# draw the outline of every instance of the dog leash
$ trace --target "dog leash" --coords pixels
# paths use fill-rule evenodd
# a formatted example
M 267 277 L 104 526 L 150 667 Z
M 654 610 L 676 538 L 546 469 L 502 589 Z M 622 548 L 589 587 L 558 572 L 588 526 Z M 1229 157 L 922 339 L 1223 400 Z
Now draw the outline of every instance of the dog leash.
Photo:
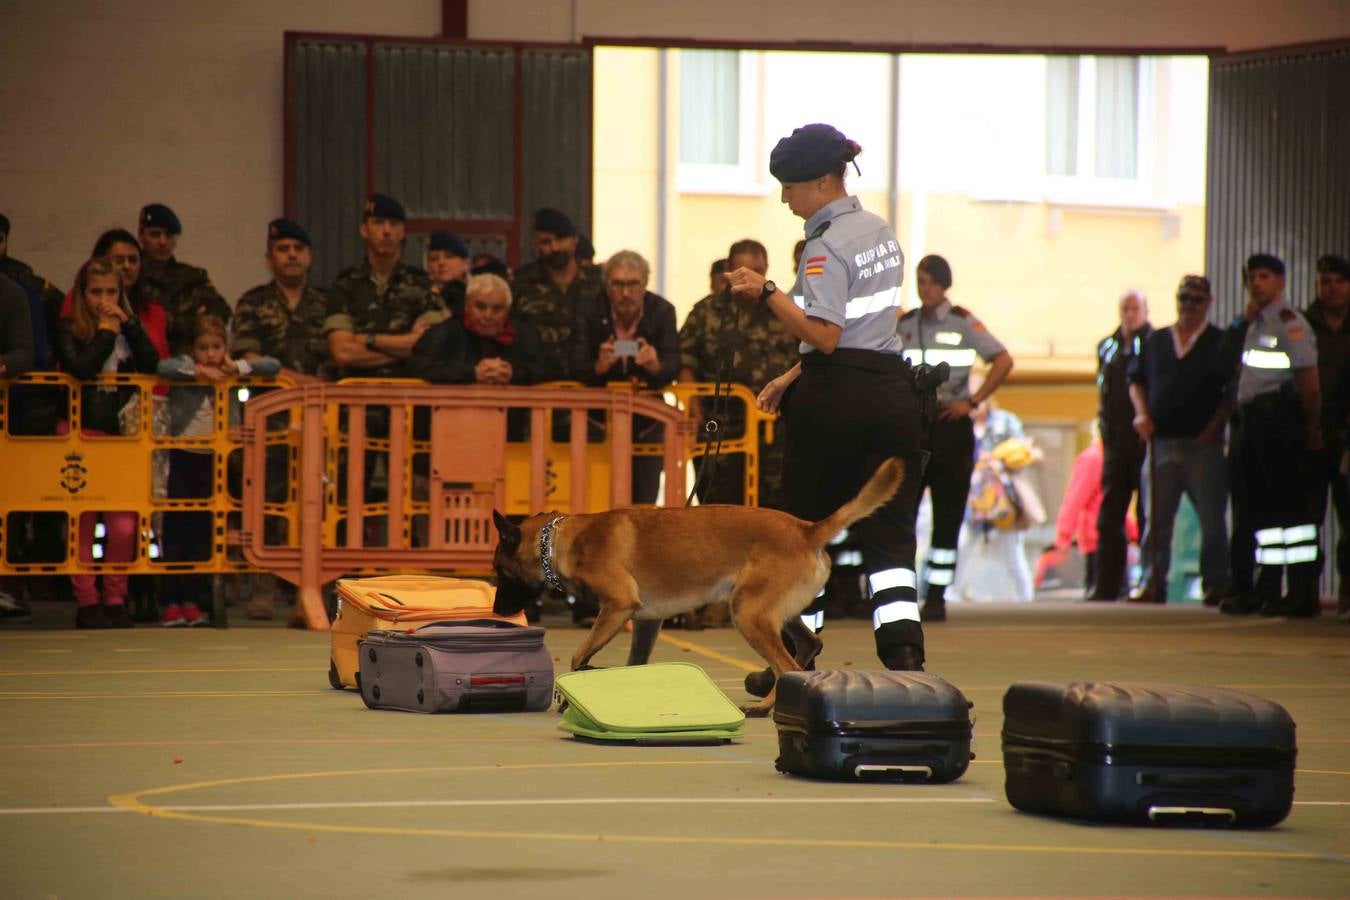
M 704 463 L 700 468 L 692 488 L 684 506 L 689 507 L 702 488 L 710 494 L 715 485 L 723 441 L 722 422 L 729 399 L 729 388 L 725 395 L 723 389 L 738 343 L 734 340 L 729 342 L 723 353 L 721 363 L 715 375 L 713 401 L 702 425 L 703 432 L 710 437 L 711 451 L 703 456 Z M 743 337 L 740 327 L 741 308 L 736 307 L 735 334 Z M 717 332 L 723 331 L 727 310 L 723 309 L 718 318 Z M 729 298 L 734 307 L 736 300 L 728 291 Z M 750 418 L 747 411 L 747 425 Z
M 551 590 L 562 593 L 567 593 L 554 567 L 553 559 L 554 555 L 554 549 L 553 545 L 555 528 L 567 517 L 563 515 L 557 515 L 544 525 L 540 532 L 539 539 L 540 563 L 546 586 Z

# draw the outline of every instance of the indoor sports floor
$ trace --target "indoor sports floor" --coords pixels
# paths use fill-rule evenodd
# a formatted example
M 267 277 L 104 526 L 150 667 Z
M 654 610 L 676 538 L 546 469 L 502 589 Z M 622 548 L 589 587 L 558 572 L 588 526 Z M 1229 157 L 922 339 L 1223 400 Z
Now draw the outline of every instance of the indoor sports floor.
M 327 635 L 269 627 L 101 632 L 42 629 L 69 619 L 70 607 L 40 608 L 38 624 L 0 629 L 0 897 L 579 897 L 594 898 L 981 896 L 1350 896 L 1350 627 L 1331 618 L 1300 622 L 1224 618 L 1203 608 L 1133 608 L 1037 602 L 1034 606 L 953 606 L 951 622 L 929 628 L 929 669 L 959 686 L 975 702 L 977 758 L 964 778 L 948 786 L 834 784 L 787 777 L 774 772 L 775 734 L 771 721 L 751 720 L 740 743 L 718 747 L 642 748 L 578 743 L 556 729 L 556 713 L 440 716 L 368 711 L 356 694 L 327 687 Z M 1011 681 L 1121 679 L 1228 685 L 1284 703 L 1300 726 L 1296 805 L 1283 826 L 1261 831 L 1167 830 L 1093 825 L 1018 814 L 1004 801 L 999 742 L 1002 693 Z M 739 681 L 757 662 L 735 631 L 668 632 L 654 659 L 698 661 L 738 703 L 746 698 Z M 821 667 L 875 665 L 868 622 L 829 623 Z M 557 620 L 546 641 L 563 668 L 582 633 Z M 623 636 L 597 659 L 600 664 L 621 664 L 628 640 Z

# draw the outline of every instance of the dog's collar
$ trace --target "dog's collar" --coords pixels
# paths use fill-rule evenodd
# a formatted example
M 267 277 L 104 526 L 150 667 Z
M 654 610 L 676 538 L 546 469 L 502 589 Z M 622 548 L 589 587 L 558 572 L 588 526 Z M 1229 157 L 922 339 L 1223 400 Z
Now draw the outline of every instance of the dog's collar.
M 553 544 L 556 527 L 567 517 L 563 515 L 558 515 L 545 524 L 539 534 L 540 565 L 543 572 L 546 586 L 551 590 L 565 593 L 565 589 L 554 567 L 554 551 Z

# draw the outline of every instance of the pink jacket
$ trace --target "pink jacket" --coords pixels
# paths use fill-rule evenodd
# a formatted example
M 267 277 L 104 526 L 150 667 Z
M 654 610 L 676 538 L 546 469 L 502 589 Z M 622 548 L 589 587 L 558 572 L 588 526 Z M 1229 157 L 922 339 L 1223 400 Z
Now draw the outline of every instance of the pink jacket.
M 1103 496 L 1101 485 L 1104 455 L 1102 442 L 1096 439 L 1076 457 L 1070 480 L 1057 517 L 1055 546 L 1063 548 L 1076 540 L 1080 554 L 1094 553 L 1098 543 L 1097 519 Z M 1133 515 L 1126 515 L 1126 536 L 1132 542 L 1138 542 L 1138 527 Z

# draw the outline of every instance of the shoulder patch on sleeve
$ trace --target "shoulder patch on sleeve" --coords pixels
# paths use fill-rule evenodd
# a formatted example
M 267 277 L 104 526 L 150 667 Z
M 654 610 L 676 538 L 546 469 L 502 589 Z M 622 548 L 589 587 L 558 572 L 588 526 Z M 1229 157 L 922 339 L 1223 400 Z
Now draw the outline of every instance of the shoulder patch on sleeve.
M 922 307 L 917 307 L 902 313 L 900 317 L 900 321 L 905 321 L 917 316 Z
M 1297 313 L 1293 310 L 1286 307 L 1281 310 L 1279 314 L 1281 320 L 1287 322 L 1288 322 L 1297 318 Z
M 971 317 L 970 311 L 959 305 L 954 305 L 950 308 L 952 312 L 960 317 L 967 318 Z

